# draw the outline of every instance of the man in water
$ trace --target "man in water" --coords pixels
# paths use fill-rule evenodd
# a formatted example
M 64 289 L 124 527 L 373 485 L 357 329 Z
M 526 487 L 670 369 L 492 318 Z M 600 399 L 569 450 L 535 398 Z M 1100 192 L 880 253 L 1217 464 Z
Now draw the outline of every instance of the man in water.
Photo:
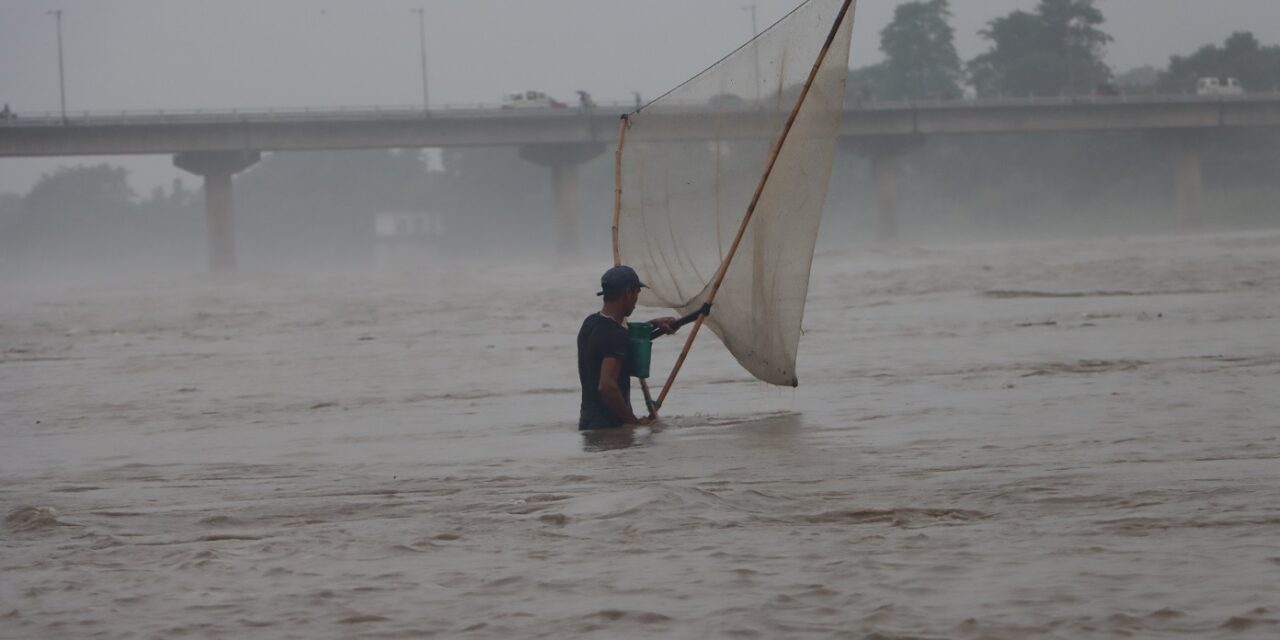
M 645 425 L 652 421 L 652 416 L 637 417 L 631 406 L 629 381 L 632 368 L 630 344 L 626 320 L 635 309 L 641 289 L 645 287 L 634 270 L 626 266 L 618 266 L 607 270 L 601 279 L 601 291 L 596 294 L 603 297 L 602 310 L 586 318 L 578 335 L 578 365 L 582 394 L 579 426 L 580 430 L 610 429 L 630 425 Z M 674 333 L 671 324 L 676 318 L 660 318 L 650 321 L 666 333 Z

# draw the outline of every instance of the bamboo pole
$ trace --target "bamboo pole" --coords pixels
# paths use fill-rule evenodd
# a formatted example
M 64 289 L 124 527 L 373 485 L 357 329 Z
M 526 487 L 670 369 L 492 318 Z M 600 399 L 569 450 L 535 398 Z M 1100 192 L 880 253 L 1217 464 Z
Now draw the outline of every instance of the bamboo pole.
M 618 142 L 615 157 L 615 199 L 611 233 L 612 235 L 613 254 L 615 267 L 621 265 L 619 238 L 619 229 L 622 193 L 622 162 L 627 129 L 629 124 L 628 115 L 623 115 L 620 120 Z M 653 401 L 646 378 L 639 379 L 649 417 L 656 416 L 656 405 Z
M 646 404 L 646 409 L 650 418 L 656 417 L 657 413 L 657 405 L 653 399 L 646 378 L 639 378 L 640 383 L 644 400 Z
M 619 229 L 622 195 L 622 161 L 626 135 L 629 122 L 627 115 L 623 115 L 620 120 L 619 131 L 619 137 L 615 157 L 615 199 L 612 226 L 612 238 L 614 262 L 615 266 L 621 265 L 621 261 L 619 241 Z
M 798 98 L 779 137 L 772 148 L 768 164 L 757 186 L 750 204 L 729 250 L 722 262 L 713 280 L 705 303 L 713 303 L 736 252 L 757 207 L 767 182 L 773 171 L 780 153 L 831 47 L 855 0 L 845 0 L 839 12 Z M 658 409 L 662 406 L 680 370 L 705 319 L 705 315 L 699 317 L 691 331 L 682 351 L 656 402 Z

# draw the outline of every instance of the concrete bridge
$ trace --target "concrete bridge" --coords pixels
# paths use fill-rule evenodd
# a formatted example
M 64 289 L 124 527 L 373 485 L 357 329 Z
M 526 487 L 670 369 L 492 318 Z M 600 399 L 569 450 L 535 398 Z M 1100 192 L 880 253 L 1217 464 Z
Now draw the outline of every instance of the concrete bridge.
M 482 106 L 436 110 L 376 108 L 95 113 L 25 116 L 0 121 L 0 157 L 154 154 L 174 154 L 176 166 L 204 177 L 210 235 L 210 259 L 213 270 L 234 269 L 231 176 L 254 164 L 264 151 L 472 146 L 519 146 L 523 158 L 550 168 L 560 213 L 561 249 L 576 248 L 577 166 L 601 154 L 616 138 L 618 115 L 630 108 L 622 105 L 600 105 L 590 109 L 506 109 Z M 1126 130 L 1152 130 L 1173 149 L 1180 216 L 1191 223 L 1198 219 L 1202 190 L 1201 155 L 1210 131 L 1218 129 L 1280 126 L 1280 93 L 1231 96 L 1066 97 L 848 104 L 842 126 L 842 145 L 870 158 L 877 188 L 880 236 L 893 237 L 896 227 L 898 157 L 928 136 Z M 709 130 L 710 114 L 693 105 L 686 113 L 672 113 L 678 138 L 695 140 Z M 774 120 L 745 111 L 733 115 L 748 123 L 742 135 L 768 131 Z

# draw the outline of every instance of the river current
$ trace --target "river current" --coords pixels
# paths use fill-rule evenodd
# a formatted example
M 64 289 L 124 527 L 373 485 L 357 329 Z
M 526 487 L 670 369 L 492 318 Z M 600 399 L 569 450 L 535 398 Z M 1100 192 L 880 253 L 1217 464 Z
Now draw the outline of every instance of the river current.
M 17 282 L 0 284 L 0 638 L 832 637 L 917 638 L 1275 638 L 1280 628 L 1280 233 L 1223 235 L 824 252 L 817 257 L 798 369 L 801 387 L 781 390 L 751 381 L 709 333 L 700 337 L 656 427 L 589 437 L 576 432 L 575 329 L 599 301 L 592 295 L 601 266 L 462 269 L 387 275 L 244 275 L 229 283 L 194 277 L 36 288 Z M 655 346 L 655 378 L 662 378 L 680 345 L 669 339 Z

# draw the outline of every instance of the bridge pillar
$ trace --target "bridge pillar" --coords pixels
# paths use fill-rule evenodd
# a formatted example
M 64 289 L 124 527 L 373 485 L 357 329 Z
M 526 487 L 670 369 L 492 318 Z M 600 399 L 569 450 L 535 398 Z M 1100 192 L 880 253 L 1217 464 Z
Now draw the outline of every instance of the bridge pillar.
M 521 147 L 518 154 L 525 160 L 551 169 L 552 184 L 555 203 L 558 213 L 558 228 L 557 251 L 563 257 L 573 257 L 581 254 L 578 212 L 578 166 L 604 153 L 604 144 L 538 144 Z
M 232 176 L 260 161 L 260 153 L 256 151 L 230 152 L 187 152 L 174 155 L 174 166 L 203 177 L 208 231 L 209 261 L 211 272 L 229 272 L 236 269 Z
M 873 155 L 871 159 L 872 176 L 875 184 L 877 211 L 876 234 L 878 239 L 882 241 L 896 240 L 899 233 L 898 220 L 898 189 L 897 185 L 898 163 L 898 153 L 890 151 Z
M 553 165 L 551 169 L 555 202 L 558 210 L 558 231 L 557 252 L 563 255 L 576 255 L 581 253 L 580 239 L 578 232 L 579 219 L 578 200 L 578 165 Z
M 1185 136 L 1180 142 L 1175 156 L 1176 170 L 1176 195 L 1178 222 L 1185 227 L 1196 228 L 1203 224 L 1203 159 L 1204 141 L 1200 135 Z
M 1169 152 L 1174 180 L 1174 199 L 1178 224 L 1190 230 L 1199 227 L 1204 223 L 1204 200 L 1203 155 L 1213 137 L 1213 132 L 1202 130 L 1187 130 L 1166 129 L 1147 132 L 1146 139 Z
M 896 136 L 892 137 L 856 138 L 846 140 L 844 146 L 848 149 L 869 158 L 876 197 L 876 235 L 879 240 L 885 242 L 896 240 L 899 234 L 898 214 L 899 210 L 898 187 L 898 162 L 901 155 L 923 144 L 924 138 L 920 136 Z

